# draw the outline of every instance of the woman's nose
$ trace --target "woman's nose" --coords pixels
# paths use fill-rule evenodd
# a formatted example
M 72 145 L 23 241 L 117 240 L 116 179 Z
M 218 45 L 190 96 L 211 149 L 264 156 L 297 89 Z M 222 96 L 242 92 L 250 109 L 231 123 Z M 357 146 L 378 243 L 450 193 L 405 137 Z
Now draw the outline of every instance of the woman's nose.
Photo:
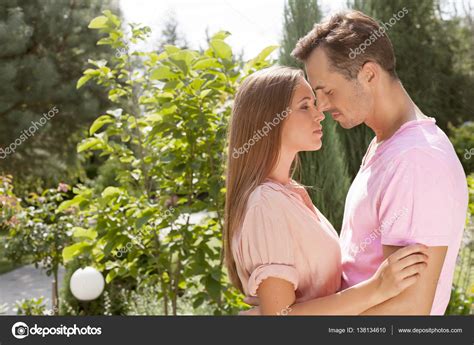
M 322 121 L 326 118 L 325 117 L 324 113 L 318 110 L 317 109 L 314 113 L 314 120 L 318 121 Z

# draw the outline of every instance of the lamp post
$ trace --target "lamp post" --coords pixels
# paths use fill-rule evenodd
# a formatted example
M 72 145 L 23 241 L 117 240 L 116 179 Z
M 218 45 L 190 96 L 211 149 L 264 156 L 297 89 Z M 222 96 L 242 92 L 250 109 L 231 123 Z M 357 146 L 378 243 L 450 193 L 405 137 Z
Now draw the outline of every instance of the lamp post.
M 83 302 L 84 310 L 87 316 L 87 303 L 99 297 L 103 291 L 105 283 L 102 275 L 99 271 L 94 268 L 89 266 L 90 267 L 80 268 L 75 271 L 71 277 L 70 282 L 70 289 L 75 298 L 82 302 Z

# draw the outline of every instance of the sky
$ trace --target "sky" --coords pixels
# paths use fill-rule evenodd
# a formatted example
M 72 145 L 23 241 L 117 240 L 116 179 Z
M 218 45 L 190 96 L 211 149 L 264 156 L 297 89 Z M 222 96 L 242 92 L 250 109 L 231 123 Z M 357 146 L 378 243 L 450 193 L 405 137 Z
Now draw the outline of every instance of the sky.
M 151 50 L 157 41 L 167 19 L 172 13 L 178 21 L 178 29 L 185 38 L 191 49 L 197 49 L 206 46 L 206 28 L 211 34 L 224 29 L 232 34 L 227 41 L 237 55 L 243 50 L 245 59 L 250 59 L 257 55 L 262 49 L 270 45 L 277 45 L 281 42 L 283 22 L 283 11 L 285 0 L 134 0 L 120 0 L 120 5 L 125 21 L 139 23 L 149 26 L 152 30 L 153 34 L 146 46 Z M 455 8 L 460 11 L 469 4 L 474 12 L 474 0 L 443 0 L 444 14 L 450 16 Z M 346 9 L 347 0 L 319 0 L 320 7 L 324 15 L 340 10 Z
M 120 0 L 121 9 L 126 21 L 140 23 L 151 27 L 153 34 L 150 40 L 150 44 L 157 41 L 166 20 L 173 12 L 178 21 L 178 29 L 186 39 L 192 49 L 197 49 L 201 46 L 205 47 L 206 27 L 211 34 L 221 30 L 231 31 L 232 35 L 226 40 L 237 54 L 243 51 L 245 60 L 255 56 L 264 48 L 270 45 L 276 45 L 280 43 L 282 34 L 284 0 L 171 0 Z M 321 5 L 323 12 L 327 13 L 345 8 L 346 0 L 325 0 Z

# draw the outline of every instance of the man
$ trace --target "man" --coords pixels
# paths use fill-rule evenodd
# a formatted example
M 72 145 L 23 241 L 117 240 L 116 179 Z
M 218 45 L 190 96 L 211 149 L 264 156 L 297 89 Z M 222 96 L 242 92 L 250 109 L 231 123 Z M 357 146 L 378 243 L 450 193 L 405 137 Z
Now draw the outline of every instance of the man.
M 364 123 L 374 131 L 376 136 L 370 144 L 359 171 L 349 191 L 346 201 L 341 237 L 343 273 L 343 289 L 352 286 L 371 277 L 386 257 L 407 244 L 420 243 L 427 245 L 429 258 L 426 270 L 422 272 L 419 281 L 399 295 L 368 310 L 363 314 L 418 315 L 443 315 L 449 301 L 455 265 L 465 223 L 468 200 L 468 194 L 465 174 L 452 146 L 444 132 L 435 124 L 435 120 L 424 115 L 408 95 L 397 76 L 394 52 L 384 27 L 379 26 L 375 20 L 355 10 L 333 16 L 323 23 L 318 25 L 297 43 L 292 55 L 304 63 L 309 81 L 316 95 L 318 110 L 330 113 L 343 128 L 349 129 Z

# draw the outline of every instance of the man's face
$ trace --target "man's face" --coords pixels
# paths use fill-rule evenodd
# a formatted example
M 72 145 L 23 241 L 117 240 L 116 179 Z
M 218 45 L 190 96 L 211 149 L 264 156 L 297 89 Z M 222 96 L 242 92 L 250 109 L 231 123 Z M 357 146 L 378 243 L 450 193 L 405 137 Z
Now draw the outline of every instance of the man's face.
M 306 71 L 310 84 L 316 95 L 318 111 L 326 111 L 330 113 L 334 119 L 344 128 L 348 129 L 356 126 L 364 122 L 371 112 L 373 102 L 369 90 L 365 90 L 363 85 L 357 79 L 349 80 L 344 77 L 344 75 L 331 69 L 330 62 L 323 48 L 316 48 L 310 55 L 305 64 Z

